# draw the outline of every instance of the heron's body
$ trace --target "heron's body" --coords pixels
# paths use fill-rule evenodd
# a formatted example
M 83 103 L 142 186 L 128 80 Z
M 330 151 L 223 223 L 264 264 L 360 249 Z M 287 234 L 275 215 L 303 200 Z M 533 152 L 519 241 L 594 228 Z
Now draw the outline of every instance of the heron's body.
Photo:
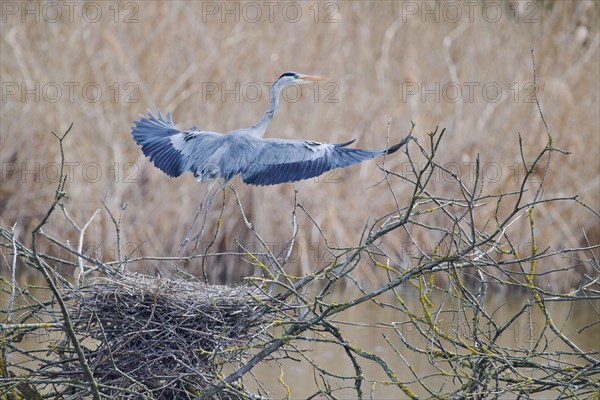
M 196 128 L 185 131 L 180 130 L 174 125 L 170 112 L 165 119 L 159 111 L 156 117 L 149 112 L 148 117 L 142 116 L 132 129 L 132 133 L 137 143 L 142 146 L 143 153 L 151 159 L 157 167 L 170 176 L 176 177 L 187 171 L 191 171 L 199 180 L 204 181 L 219 179 L 226 183 L 235 176 L 240 175 L 244 183 L 256 185 L 270 185 L 312 178 L 332 169 L 345 167 L 381 155 L 393 153 L 408 141 L 408 137 L 400 143 L 385 150 L 367 150 L 347 148 L 353 141 L 340 144 L 328 144 L 307 140 L 265 139 L 261 138 L 278 108 L 278 97 L 282 88 L 292 83 L 326 79 L 289 72 L 282 75 L 272 87 L 269 108 L 257 124 L 250 128 L 237 129 L 226 134 L 201 130 Z

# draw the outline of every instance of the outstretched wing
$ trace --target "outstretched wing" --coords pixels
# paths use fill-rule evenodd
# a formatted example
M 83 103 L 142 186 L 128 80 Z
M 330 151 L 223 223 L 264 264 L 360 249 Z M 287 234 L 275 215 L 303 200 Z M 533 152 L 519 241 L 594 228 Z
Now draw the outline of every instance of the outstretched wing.
M 132 127 L 132 134 L 135 140 L 142 148 L 143 153 L 153 161 L 155 166 L 171 177 L 176 177 L 189 170 L 201 178 L 214 179 L 218 177 L 219 173 L 218 166 L 212 161 L 222 144 L 223 135 L 218 133 L 204 131 L 194 128 L 187 131 L 181 131 L 173 123 L 171 113 L 167 113 L 166 120 L 159 110 L 156 117 L 148 110 L 148 117 L 141 115 L 139 120 L 134 121 L 135 126 Z
M 245 130 L 239 130 L 225 135 L 193 128 L 187 131 L 182 131 L 175 127 L 170 113 L 164 118 L 159 110 L 156 117 L 148 111 L 148 117 L 142 116 L 132 128 L 132 134 L 135 140 L 142 148 L 143 153 L 153 161 L 155 166 L 171 177 L 176 177 L 189 170 L 201 180 L 209 180 L 221 178 L 227 181 L 239 173 L 244 183 L 258 185 L 272 185 L 287 182 L 293 182 L 318 176 L 327 171 L 337 168 L 341 168 L 386 154 L 391 154 L 408 142 L 410 135 L 400 143 L 385 150 L 369 150 L 346 148 L 354 141 L 338 144 L 329 144 L 310 141 L 275 139 L 262 139 Z
M 241 176 L 244 183 L 256 185 L 271 185 L 286 182 L 293 182 L 318 176 L 327 171 L 337 168 L 341 168 L 367 160 L 372 159 L 377 156 L 393 153 L 408 142 L 409 136 L 400 143 L 385 150 L 371 150 L 355 149 L 345 147 L 355 141 L 338 144 L 331 144 L 308 141 L 303 141 L 276 139 L 263 139 L 256 150 L 255 156 L 242 167 Z

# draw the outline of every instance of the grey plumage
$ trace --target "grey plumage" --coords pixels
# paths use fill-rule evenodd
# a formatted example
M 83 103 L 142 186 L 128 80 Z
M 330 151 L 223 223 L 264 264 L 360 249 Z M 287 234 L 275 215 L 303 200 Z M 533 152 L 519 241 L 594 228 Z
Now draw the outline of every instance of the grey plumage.
M 401 143 L 384 150 L 368 150 L 347 148 L 354 141 L 338 144 L 329 144 L 305 140 L 265 139 L 261 138 L 278 107 L 278 95 L 282 88 L 292 83 L 303 83 L 324 78 L 290 72 L 282 75 L 274 85 L 270 93 L 270 105 L 260 121 L 251 128 L 238 129 L 227 134 L 205 131 L 195 128 L 185 131 L 179 130 L 173 123 L 171 113 L 167 113 L 166 120 L 158 110 L 156 118 L 151 112 L 136 121 L 132 131 L 134 139 L 142 148 L 143 153 L 153 161 L 155 166 L 171 177 L 176 177 L 187 171 L 191 171 L 200 181 L 219 179 L 226 182 L 239 174 L 244 183 L 256 185 L 270 185 L 301 180 L 318 176 L 329 170 L 346 167 L 378 156 L 395 152 L 409 140 L 408 136 Z

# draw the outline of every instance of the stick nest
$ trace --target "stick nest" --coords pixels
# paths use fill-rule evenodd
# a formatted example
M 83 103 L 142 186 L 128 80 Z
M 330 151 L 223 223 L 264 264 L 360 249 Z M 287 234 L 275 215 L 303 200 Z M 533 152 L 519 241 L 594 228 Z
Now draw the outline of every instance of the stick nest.
M 187 281 L 152 277 L 136 274 L 123 274 L 113 278 L 104 278 L 85 288 L 75 289 L 70 297 L 74 298 L 72 316 L 75 330 L 84 346 L 89 365 L 103 393 L 124 398 L 129 397 L 122 391 L 126 387 L 133 399 L 142 394 L 152 398 L 194 398 L 203 387 L 215 382 L 226 364 L 240 366 L 249 354 L 250 342 L 260 337 L 266 326 L 269 313 L 259 312 L 264 306 L 255 292 L 244 286 L 234 288 Z M 81 367 L 70 352 L 71 361 L 62 364 L 62 369 L 71 377 Z M 229 398 L 232 392 L 222 394 L 221 398 Z M 83 394 L 75 390 L 70 397 Z

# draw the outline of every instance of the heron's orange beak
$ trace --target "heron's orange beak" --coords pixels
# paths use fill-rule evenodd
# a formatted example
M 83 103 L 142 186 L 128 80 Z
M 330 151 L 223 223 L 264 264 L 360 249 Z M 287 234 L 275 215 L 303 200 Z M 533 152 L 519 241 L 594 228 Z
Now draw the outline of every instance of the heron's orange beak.
M 305 75 L 299 74 L 299 75 L 298 79 L 306 81 L 318 81 L 329 80 L 329 78 L 325 77 L 318 76 L 312 75 Z

